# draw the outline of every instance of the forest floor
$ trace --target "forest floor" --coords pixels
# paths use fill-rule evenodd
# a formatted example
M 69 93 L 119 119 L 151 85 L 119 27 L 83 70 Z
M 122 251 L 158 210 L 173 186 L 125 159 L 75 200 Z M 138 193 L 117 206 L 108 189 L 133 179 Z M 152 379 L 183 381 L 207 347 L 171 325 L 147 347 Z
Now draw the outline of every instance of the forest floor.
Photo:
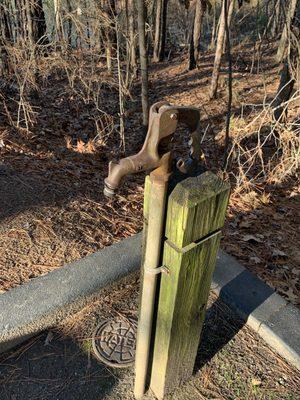
M 101 113 L 96 109 L 91 99 L 93 91 L 86 94 L 84 85 L 79 82 L 76 89 L 71 87 L 65 75 L 54 69 L 48 73 L 47 67 L 52 61 L 50 56 L 40 68 L 46 70 L 39 84 L 39 90 L 33 91 L 30 101 L 36 114 L 36 124 L 30 131 L 11 129 L 3 115 L 0 121 L 0 184 L 1 188 L 0 209 L 0 291 L 4 291 L 89 254 L 142 229 L 143 176 L 131 176 L 113 201 L 103 197 L 103 181 L 106 175 L 109 160 L 122 157 L 119 138 L 116 132 L 118 121 L 109 117 L 118 113 L 118 94 L 114 87 L 108 84 L 103 69 L 99 68 L 91 79 L 100 80 Z M 299 203 L 299 182 L 293 177 L 281 182 L 259 185 L 255 188 L 237 192 L 233 186 L 226 225 L 221 246 L 254 273 L 294 304 L 299 305 L 300 300 Z M 150 70 L 150 104 L 160 100 L 166 100 L 179 105 L 192 105 L 200 108 L 202 115 L 201 129 L 206 133 L 202 144 L 207 167 L 217 172 L 223 159 L 222 136 L 225 124 L 227 87 L 226 70 L 222 71 L 220 79 L 220 93 L 216 100 L 209 100 L 208 92 L 214 53 L 208 52 L 203 55 L 199 69 L 188 72 L 183 57 L 179 56 L 174 59 L 152 66 Z M 252 59 L 252 48 L 237 46 L 233 52 L 234 89 L 232 135 L 234 135 L 241 116 L 245 120 L 255 118 L 262 108 L 262 103 L 274 98 L 279 80 L 279 69 L 274 60 L 274 45 L 263 46 L 261 60 L 254 63 L 254 72 L 250 70 Z M 130 155 L 138 151 L 143 141 L 138 86 L 134 86 L 126 108 L 126 154 Z M 290 111 L 290 119 L 299 114 L 300 101 Z M 9 93 L 13 97 L 13 85 Z M 83 58 L 82 65 L 88 64 Z
M 133 368 L 113 369 L 96 361 L 91 352 L 91 343 L 90 339 L 99 320 L 115 317 L 136 318 L 138 303 L 138 273 L 102 293 L 91 304 L 64 322 L 64 324 L 54 330 L 43 333 L 16 349 L 0 356 L 0 400 L 134 400 L 133 390 L 134 373 Z M 209 301 L 204 328 L 193 375 L 189 382 L 177 389 L 175 393 L 165 398 L 171 400 L 198 400 L 211 399 L 226 400 L 230 399 L 245 400 L 299 400 L 299 389 L 300 373 L 289 365 L 277 355 L 222 302 L 211 295 Z M 149 392 L 144 400 L 155 400 L 154 396 Z
M 102 120 L 80 83 L 74 90 L 60 71 L 45 73 L 40 82 L 40 89 L 33 93 L 30 100 L 36 112 L 37 123 L 30 131 L 11 129 L 3 117 L 0 121 L 0 287 L 0 293 L 87 255 L 137 232 L 142 228 L 143 175 L 130 176 L 114 200 L 109 200 L 103 196 L 103 184 L 109 160 L 123 156 L 116 130 L 118 122 L 108 116 L 118 114 L 118 92 L 106 81 L 106 75 L 100 67 L 94 79 L 98 81 L 101 75 Z M 113 370 L 96 361 L 91 355 L 90 337 L 99 319 L 115 316 L 137 317 L 138 278 L 136 274 L 119 284 L 105 290 L 86 307 L 53 331 L 44 333 L 0 358 L 0 400 L 69 399 L 132 399 L 133 369 Z M 220 301 L 211 296 L 193 379 L 177 391 L 170 399 L 299 399 L 299 373 L 271 351 L 266 344 Z M 233 187 L 226 224 L 223 233 L 222 248 L 293 303 L 299 305 L 299 214 L 299 184 L 291 178 L 282 182 L 239 192 Z M 226 71 L 222 71 L 219 98 L 213 101 L 209 100 L 208 92 L 214 53 L 206 52 L 198 69 L 187 73 L 185 62 L 181 56 L 150 68 L 150 104 L 160 100 L 167 100 L 175 104 L 197 106 L 202 110 L 202 130 L 206 133 L 202 143 L 207 167 L 218 173 L 223 157 L 220 136 L 224 130 L 226 110 Z M 242 113 L 250 120 L 260 112 L 264 100 L 273 98 L 279 82 L 278 67 L 274 61 L 274 47 L 263 48 L 263 60 L 258 73 L 250 73 L 252 56 L 251 49 L 236 47 L 233 52 L 234 78 L 234 125 Z M 132 89 L 132 100 L 128 101 L 126 115 L 126 155 L 137 152 L 143 142 L 138 85 Z M 299 115 L 299 106 L 290 111 L 291 116 Z M 95 123 L 101 126 L 96 132 Z

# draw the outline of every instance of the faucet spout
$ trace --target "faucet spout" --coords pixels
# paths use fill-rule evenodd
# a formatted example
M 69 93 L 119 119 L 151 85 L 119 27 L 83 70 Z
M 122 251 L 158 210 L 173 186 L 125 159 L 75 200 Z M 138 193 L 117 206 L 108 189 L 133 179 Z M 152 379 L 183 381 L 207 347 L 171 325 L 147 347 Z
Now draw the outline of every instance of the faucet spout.
M 115 193 L 115 191 L 119 186 L 122 179 L 126 174 L 132 172 L 131 170 L 130 172 L 130 164 L 127 159 L 122 159 L 118 162 L 113 162 L 112 160 L 109 164 L 109 172 L 108 176 L 104 181 L 104 194 L 108 197 L 113 197 Z
M 111 161 L 109 164 L 109 170 L 108 177 L 104 181 L 104 194 L 109 197 L 113 197 L 117 188 L 119 187 L 122 181 L 123 177 L 129 174 L 136 172 L 136 165 L 134 161 L 135 156 L 131 156 L 126 158 L 121 159 L 119 162 L 115 162 Z
M 175 132 L 179 121 L 184 122 L 189 128 L 192 134 L 198 131 L 200 114 L 198 109 L 189 107 L 175 107 L 166 102 L 160 102 L 153 105 L 150 110 L 149 126 L 146 138 L 142 148 L 138 154 L 121 159 L 119 162 L 109 162 L 109 172 L 107 177 L 104 181 L 104 194 L 109 197 L 112 197 L 126 175 L 141 172 L 147 170 L 152 170 L 162 165 L 163 159 L 165 154 L 161 154 L 161 150 L 158 146 L 163 139 L 169 140 Z

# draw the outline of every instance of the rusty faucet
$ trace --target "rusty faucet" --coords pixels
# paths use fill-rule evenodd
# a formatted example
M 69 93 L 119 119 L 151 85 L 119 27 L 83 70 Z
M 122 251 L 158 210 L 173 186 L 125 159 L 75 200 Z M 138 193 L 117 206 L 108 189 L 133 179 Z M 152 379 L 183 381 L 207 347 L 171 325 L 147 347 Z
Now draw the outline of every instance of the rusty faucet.
M 142 292 L 140 298 L 140 309 L 137 336 L 135 367 L 135 381 L 134 392 L 136 399 L 140 399 L 145 391 L 147 375 L 150 361 L 149 355 L 151 340 L 154 308 L 158 273 L 162 271 L 160 263 L 165 211 L 167 196 L 168 181 L 172 171 L 172 152 L 163 147 L 173 136 L 179 122 L 185 123 L 189 128 L 191 135 L 190 143 L 191 147 L 189 158 L 185 161 L 181 159 L 177 161 L 177 168 L 183 172 L 187 172 L 196 165 L 200 156 L 199 125 L 200 115 L 198 108 L 182 107 L 177 107 L 165 102 L 160 102 L 153 105 L 150 110 L 149 121 L 149 127 L 143 147 L 138 154 L 122 159 L 118 163 L 110 162 L 108 176 L 105 180 L 104 194 L 111 197 L 120 185 L 123 178 L 129 174 L 147 170 L 153 170 L 150 174 L 150 186 L 148 198 L 148 211 L 149 217 L 144 231 L 145 237 L 143 264 L 143 277 Z
M 153 105 L 150 110 L 149 121 L 149 126 L 145 141 L 142 148 L 138 154 L 124 158 L 117 162 L 110 161 L 109 166 L 109 171 L 108 176 L 105 180 L 104 194 L 110 197 L 114 195 L 116 190 L 120 185 L 122 180 L 126 175 L 147 170 L 152 170 L 160 166 L 162 162 L 164 154 L 160 150 L 159 145 L 161 142 L 172 138 L 179 122 L 185 123 L 188 127 L 191 133 L 191 138 L 192 150 L 190 159 L 188 163 L 192 162 L 196 154 L 198 155 L 200 151 L 198 138 L 199 136 L 199 129 L 200 111 L 195 107 L 173 106 L 166 102 L 158 102 Z M 177 165 L 179 169 L 185 169 L 184 163 L 181 159 Z

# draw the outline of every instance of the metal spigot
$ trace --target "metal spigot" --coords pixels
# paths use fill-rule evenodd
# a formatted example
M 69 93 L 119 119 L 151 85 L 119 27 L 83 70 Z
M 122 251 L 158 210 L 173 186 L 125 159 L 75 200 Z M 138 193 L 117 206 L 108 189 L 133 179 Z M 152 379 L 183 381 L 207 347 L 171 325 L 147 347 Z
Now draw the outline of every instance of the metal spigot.
M 171 105 L 167 102 L 158 102 L 151 107 L 149 117 L 149 126 L 145 141 L 142 148 L 138 154 L 124 158 L 117 162 L 110 161 L 109 166 L 109 171 L 108 176 L 105 180 L 104 194 L 109 197 L 113 196 L 120 185 L 124 177 L 129 174 L 136 173 L 147 170 L 153 170 L 161 165 L 163 157 L 166 152 L 162 152 L 159 146 L 162 140 L 167 141 L 171 141 L 179 122 L 185 123 L 189 128 L 191 135 L 191 146 L 190 159 L 186 164 L 183 160 L 179 160 L 177 164 L 178 168 L 183 170 L 195 160 L 200 157 L 199 129 L 200 113 L 199 109 L 193 107 L 175 106 Z

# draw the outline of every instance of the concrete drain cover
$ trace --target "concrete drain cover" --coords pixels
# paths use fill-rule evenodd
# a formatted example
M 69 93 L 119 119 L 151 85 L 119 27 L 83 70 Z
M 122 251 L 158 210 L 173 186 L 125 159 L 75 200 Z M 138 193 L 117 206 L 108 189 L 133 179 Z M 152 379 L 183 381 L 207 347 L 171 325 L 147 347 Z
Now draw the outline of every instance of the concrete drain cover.
M 134 363 L 136 342 L 137 323 L 135 320 L 129 319 L 128 320 L 119 318 L 114 318 L 116 319 L 106 321 L 97 326 L 92 341 L 93 349 L 96 356 L 100 361 L 112 367 L 128 367 Z

